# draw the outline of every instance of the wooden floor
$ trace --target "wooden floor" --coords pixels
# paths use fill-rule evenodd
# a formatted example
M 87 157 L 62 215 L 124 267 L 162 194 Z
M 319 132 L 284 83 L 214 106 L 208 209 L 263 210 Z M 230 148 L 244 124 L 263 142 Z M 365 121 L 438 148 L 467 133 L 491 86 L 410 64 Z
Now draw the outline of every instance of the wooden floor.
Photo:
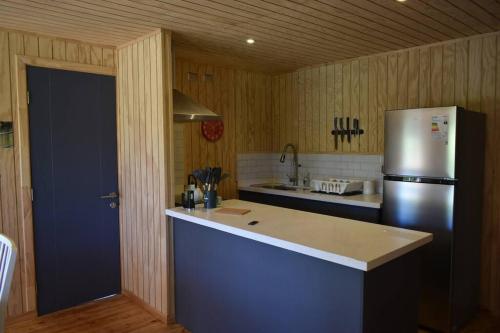
M 182 329 L 179 325 L 167 325 L 157 319 L 151 314 L 125 296 L 117 296 L 112 298 L 91 303 L 78 307 L 37 318 L 32 315 L 17 318 L 13 321 L 8 322 L 7 326 L 6 333 L 83 333 L 182 333 L 188 332 Z
M 189 333 L 178 325 L 167 325 L 157 319 L 126 296 L 117 296 L 112 298 L 92 303 L 41 317 L 29 315 L 8 322 L 6 333 L 106 333 Z M 492 317 L 485 313 L 481 313 L 460 333 L 500 333 L 500 319 Z M 428 333 L 421 329 L 418 333 Z
M 480 313 L 476 318 L 469 323 L 465 329 L 460 332 L 463 333 L 496 333 L 500 332 L 500 318 L 495 318 L 488 314 L 484 313 Z
M 481 312 L 469 323 L 468 323 L 466 327 L 459 332 L 462 333 L 500 333 L 500 318 L 496 318 L 492 316 L 486 312 Z M 418 333 L 432 333 L 429 331 L 420 329 Z

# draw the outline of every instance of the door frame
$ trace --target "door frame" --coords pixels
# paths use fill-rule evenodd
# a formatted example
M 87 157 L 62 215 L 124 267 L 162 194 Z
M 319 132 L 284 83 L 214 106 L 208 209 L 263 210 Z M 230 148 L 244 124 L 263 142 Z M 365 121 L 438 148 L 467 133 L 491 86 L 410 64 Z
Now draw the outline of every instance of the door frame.
M 34 251 L 33 213 L 32 202 L 32 188 L 31 173 L 29 121 L 27 87 L 27 66 L 31 66 L 112 76 L 116 77 L 116 67 L 109 67 L 85 64 L 21 55 L 15 55 L 15 71 L 16 83 L 14 87 L 17 99 L 16 106 L 13 115 L 15 165 L 17 208 L 18 221 L 20 226 L 20 252 L 19 259 L 20 267 L 28 281 L 24 281 L 23 302 L 32 310 L 37 313 L 36 288 L 36 281 Z M 118 98 L 116 98 L 116 117 L 118 117 Z M 120 169 L 118 165 L 118 175 L 120 175 Z M 117 121 L 117 128 L 120 122 Z

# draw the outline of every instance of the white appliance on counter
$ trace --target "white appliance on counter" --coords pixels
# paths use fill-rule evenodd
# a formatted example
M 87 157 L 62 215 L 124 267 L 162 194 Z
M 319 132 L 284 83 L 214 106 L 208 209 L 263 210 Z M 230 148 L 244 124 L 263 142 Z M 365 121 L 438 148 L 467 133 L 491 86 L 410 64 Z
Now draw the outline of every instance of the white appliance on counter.
M 331 178 L 327 180 L 311 180 L 311 186 L 314 190 L 316 192 L 331 194 L 336 194 L 341 195 L 345 194 L 360 193 L 363 191 L 363 181 L 358 179 Z

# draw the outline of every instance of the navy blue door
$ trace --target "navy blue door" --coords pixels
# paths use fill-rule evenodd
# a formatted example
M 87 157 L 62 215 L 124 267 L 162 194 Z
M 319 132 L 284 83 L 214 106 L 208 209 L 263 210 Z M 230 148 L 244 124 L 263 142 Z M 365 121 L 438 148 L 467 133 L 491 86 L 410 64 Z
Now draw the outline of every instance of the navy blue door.
M 28 67 L 30 141 L 33 194 L 33 210 L 38 314 L 46 314 L 121 292 L 119 231 L 118 200 L 100 197 L 118 191 L 116 136 L 115 77 L 68 71 Z

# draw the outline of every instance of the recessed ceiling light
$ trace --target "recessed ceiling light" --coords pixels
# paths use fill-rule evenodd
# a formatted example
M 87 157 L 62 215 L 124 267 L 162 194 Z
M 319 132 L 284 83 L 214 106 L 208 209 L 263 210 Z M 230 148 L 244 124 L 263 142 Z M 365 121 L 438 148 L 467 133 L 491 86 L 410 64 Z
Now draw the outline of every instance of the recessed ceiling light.
M 407 0 L 395 0 L 398 2 L 405 2 Z
M 255 40 L 251 38 L 250 38 L 245 41 L 249 44 L 254 44 L 255 42 Z

